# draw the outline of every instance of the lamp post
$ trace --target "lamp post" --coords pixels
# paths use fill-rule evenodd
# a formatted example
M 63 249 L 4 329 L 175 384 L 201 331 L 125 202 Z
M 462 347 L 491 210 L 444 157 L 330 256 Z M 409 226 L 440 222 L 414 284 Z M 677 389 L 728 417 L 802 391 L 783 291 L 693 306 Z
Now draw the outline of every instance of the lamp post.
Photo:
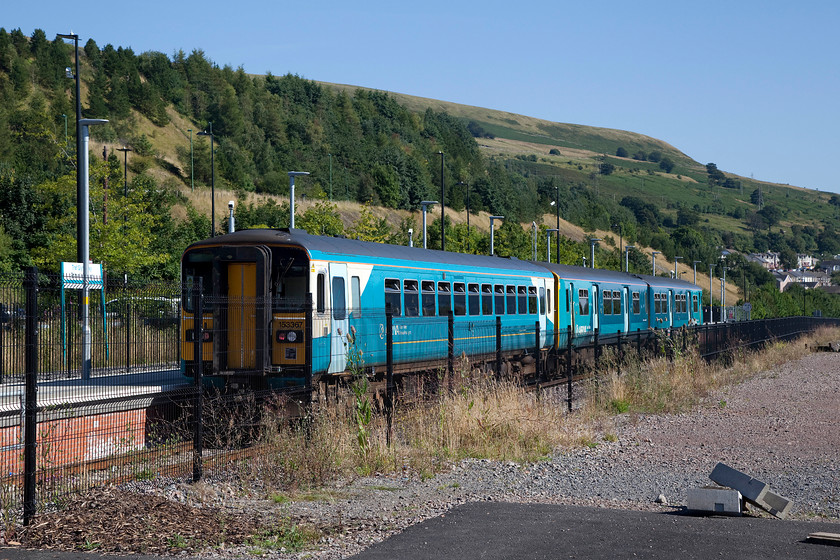
M 697 285 L 697 263 L 701 262 L 703 261 L 695 260 L 693 262 L 694 278 L 694 282 L 693 280 L 694 285 Z
M 408 231 L 408 237 L 409 247 L 413 247 L 413 228 L 409 228 Z
M 675 256 L 674 259 L 674 275 L 675 279 L 679 279 L 678 269 L 677 266 L 679 260 L 683 259 L 683 257 L 681 256 Z
M 726 272 L 729 268 L 723 265 L 723 273 L 721 281 L 721 321 L 726 322 L 725 308 L 726 304 L 726 295 L 725 290 L 726 276 Z
M 558 232 L 559 230 L 555 228 L 551 228 L 546 230 L 547 246 L 547 262 L 551 264 L 551 248 L 550 244 L 551 234 L 554 232 Z M 559 244 L 559 239 L 558 242 Z
M 595 267 L 595 263 L 594 252 L 595 244 L 602 240 L 599 238 L 590 238 L 589 240 L 590 244 L 590 248 L 591 268 L 594 269 Z
M 612 225 L 613 229 L 617 227 L 619 231 L 620 243 L 620 253 L 623 252 L 623 226 L 621 223 L 617 223 Z M 620 264 L 619 267 L 620 269 Z
M 203 136 L 209 136 L 211 141 L 211 237 L 215 237 L 215 185 L 214 144 L 215 137 L 212 131 L 212 122 L 208 122 L 208 130 L 198 132 L 197 134 Z
M 79 123 L 82 140 L 82 151 L 80 151 L 79 167 L 82 180 L 82 190 L 81 205 L 84 210 L 79 216 L 82 235 L 79 240 L 83 273 L 82 284 L 82 293 L 83 349 L 82 380 L 90 379 L 91 367 L 91 333 L 89 311 L 89 278 L 90 274 L 89 251 L 89 156 L 88 152 L 89 138 L 89 126 L 104 124 L 109 121 L 102 119 L 80 119 Z
M 309 172 L 295 171 L 289 171 L 288 174 L 290 182 L 290 228 L 295 229 L 295 176 L 306 176 L 310 174 Z
M 445 204 L 445 193 L 444 170 L 444 153 L 441 151 L 438 152 L 441 157 L 441 195 L 440 199 L 441 211 L 441 250 L 445 251 L 445 218 L 444 214 Z
M 490 223 L 491 243 L 491 251 L 490 255 L 493 256 L 494 254 L 494 229 L 493 225 L 495 220 L 500 220 L 504 219 L 504 216 L 489 216 Z
M 126 146 L 120 148 L 116 148 L 117 151 L 123 152 L 124 156 L 124 197 L 127 198 L 127 190 L 128 185 L 127 180 L 127 153 L 132 151 L 132 149 Z
M 75 64 L 75 72 L 74 74 L 68 66 L 66 69 L 66 77 L 75 79 L 76 117 L 76 151 L 77 165 L 76 169 L 77 189 L 77 260 L 82 261 L 81 249 L 79 240 L 82 236 L 81 215 L 88 211 L 87 205 L 83 207 L 81 202 L 83 186 L 82 181 L 80 160 L 82 147 L 81 128 L 80 120 L 82 120 L 80 95 L 80 83 L 79 60 L 78 46 L 79 38 L 78 34 L 57 34 L 57 37 L 74 40 Z
M 533 260 L 537 262 L 537 225 L 535 221 L 532 221 L 533 243 Z
M 556 214 L 556 226 L 557 236 L 556 261 L 559 265 L 560 259 L 560 245 L 559 241 L 560 221 L 559 198 L 559 183 L 556 183 L 556 196 L 555 201 L 551 204 L 555 206 Z
M 427 210 L 428 206 L 440 203 L 437 201 L 421 201 L 422 215 L 423 237 L 423 248 L 426 249 L 427 247 Z
M 652 260 L 652 275 L 656 277 L 655 257 L 656 255 L 661 253 L 658 251 L 653 251 L 651 252 Z
M 470 245 L 470 191 L 469 184 L 460 180 L 456 185 L 462 185 L 466 187 L 466 212 L 467 234 L 467 252 L 469 253 L 471 248 Z
M 714 324 L 713 307 L 713 276 L 714 278 L 713 271 L 715 266 L 714 263 L 709 263 L 709 283 L 710 305 L 710 322 Z
M 229 216 L 228 233 L 235 233 L 235 226 L 234 207 L 235 203 L 232 199 L 228 204 L 229 212 Z
M 629 274 L 629 253 L 630 249 L 634 249 L 636 247 L 633 245 L 628 245 L 624 248 L 625 256 L 625 272 Z
M 67 115 L 65 114 L 60 115 L 63 117 L 64 121 L 64 131 L 65 141 L 64 145 L 66 149 L 67 146 L 68 129 L 67 120 Z
M 191 161 L 190 159 L 191 165 L 190 173 L 191 183 L 191 192 L 195 191 L 194 190 L 194 161 L 193 138 L 193 129 L 188 129 L 190 136 L 190 153 Z

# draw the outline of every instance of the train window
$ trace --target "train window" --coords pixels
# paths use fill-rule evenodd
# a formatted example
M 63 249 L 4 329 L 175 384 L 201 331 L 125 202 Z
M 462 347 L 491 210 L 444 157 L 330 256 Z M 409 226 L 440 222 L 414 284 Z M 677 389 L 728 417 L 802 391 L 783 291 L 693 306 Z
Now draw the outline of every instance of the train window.
M 317 276 L 316 306 L 317 312 L 322 313 L 325 311 L 325 274 L 319 273 Z
M 552 291 L 551 289 L 547 289 L 547 295 L 546 299 L 547 303 L 547 313 L 551 313 L 553 308 L 552 305 Z
M 401 315 L 401 298 L 400 281 L 397 279 L 385 279 L 385 305 L 386 311 L 390 309 L 392 313 L 392 315 L 396 317 Z
M 612 292 L 609 290 L 604 290 L 602 295 L 603 301 L 603 311 L 604 315 L 608 315 L 612 314 Z
M 361 311 L 360 296 L 361 292 L 360 285 L 360 277 L 356 276 L 351 276 L 351 309 L 353 317 L 361 317 L 362 312 Z
M 493 305 L 492 296 L 493 298 L 492 286 L 489 284 L 482 284 L 481 288 L 482 292 L 482 314 L 487 315 L 493 315 Z
M 698 313 L 699 309 L 698 295 L 694 294 L 692 300 L 693 298 L 693 309 L 694 313 Z
M 662 294 L 662 313 L 668 313 L 669 311 L 669 302 L 668 295 L 666 294 Z
M 433 281 L 422 281 L 421 285 L 422 291 L 422 312 L 423 316 L 435 316 L 436 308 L 435 300 L 436 296 L 435 291 L 435 285 Z
M 539 310 L 541 315 L 545 315 L 546 311 L 546 293 L 544 287 L 539 287 Z
M 527 314 L 527 288 L 524 286 L 517 286 L 518 311 L 519 314 Z
M 632 292 L 632 306 L 633 314 L 640 314 L 640 292 Z
M 418 284 L 417 280 L 404 280 L 404 294 L 405 316 L 419 316 L 419 299 Z
M 500 315 L 505 313 L 505 285 L 494 285 L 494 303 L 496 314 Z
M 580 289 L 578 298 L 579 302 L 579 311 L 580 315 L 585 316 L 589 315 L 589 293 L 587 289 Z
M 512 285 L 506 285 L 507 308 L 508 314 L 516 314 L 517 310 L 517 304 L 516 287 Z
M 662 312 L 661 299 L 661 294 L 655 292 L 654 297 L 654 311 L 657 315 L 658 314 Z
M 468 295 L 469 311 L 469 315 L 480 315 L 480 296 L 479 285 L 472 283 L 468 285 Z
M 347 318 L 345 288 L 345 282 L 343 277 L 336 276 L 332 278 L 332 311 L 334 320 L 343 320 Z
M 438 311 L 440 316 L 448 316 L 452 309 L 451 296 L 451 288 L 449 282 L 438 282 Z
M 528 312 L 531 314 L 538 314 L 538 304 L 537 291 L 536 286 L 528 286 Z
M 621 291 L 613 291 L 613 314 L 618 315 L 622 314 L 621 305 Z
M 454 300 L 454 314 L 461 316 L 466 315 L 467 310 L 466 303 L 466 285 L 462 282 L 457 282 L 453 284 L 454 292 L 453 296 Z

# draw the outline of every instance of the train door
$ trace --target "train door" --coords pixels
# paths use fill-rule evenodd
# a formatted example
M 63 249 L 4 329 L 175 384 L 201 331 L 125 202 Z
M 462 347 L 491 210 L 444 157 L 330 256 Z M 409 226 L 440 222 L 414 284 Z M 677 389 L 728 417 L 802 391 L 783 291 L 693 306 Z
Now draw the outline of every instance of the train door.
M 256 343 L 255 338 L 256 328 L 256 263 L 229 263 L 228 269 L 227 344 L 227 369 L 253 369 L 256 364 Z
M 623 319 L 623 332 L 628 334 L 629 330 L 631 307 L 630 294 L 629 287 L 625 286 L 622 291 L 623 297 L 622 307 Z
M 573 337 L 576 332 L 576 311 L 575 290 L 574 283 L 569 283 L 567 290 L 567 309 L 569 312 L 571 331 L 573 334 Z
M 592 316 L 592 326 L 593 332 L 597 329 L 599 329 L 600 308 L 599 291 L 597 284 L 593 284 L 592 287 L 591 308 Z
M 345 345 L 349 324 L 348 304 L 349 299 L 347 277 L 347 264 L 330 262 L 329 268 L 331 308 L 330 319 L 331 332 L 330 339 L 330 352 L 331 358 L 328 373 L 340 373 L 346 370 L 347 363 L 347 349 Z
M 668 308 L 668 325 L 669 327 L 674 325 L 674 318 L 675 296 L 673 290 L 669 290 L 667 298 Z

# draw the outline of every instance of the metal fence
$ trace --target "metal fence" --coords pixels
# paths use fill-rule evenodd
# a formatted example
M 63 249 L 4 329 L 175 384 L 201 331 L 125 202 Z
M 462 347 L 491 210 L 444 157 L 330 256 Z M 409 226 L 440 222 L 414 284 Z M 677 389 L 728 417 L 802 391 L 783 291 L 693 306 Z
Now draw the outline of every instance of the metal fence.
M 104 283 L 105 289 L 91 291 L 86 322 L 77 290 L 62 289 L 61 280 L 29 269 L 25 275 L 0 280 L 0 506 L 5 511 L 21 511 L 25 520 L 72 492 L 107 483 L 163 475 L 202 477 L 205 466 L 233 448 L 244 448 L 253 442 L 253 418 L 242 402 L 258 403 L 277 394 L 267 390 L 229 395 L 204 390 L 201 377 L 187 378 L 180 372 L 180 284 L 136 287 L 122 280 Z M 651 353 L 669 353 L 698 344 L 700 354 L 708 359 L 729 356 L 737 349 L 793 338 L 823 325 L 838 326 L 840 320 L 804 317 L 708 325 L 669 331 L 642 331 L 604 336 L 597 332 L 575 334 L 568 328 L 541 334 L 538 322 L 531 327 L 504 328 L 498 316 L 462 323 L 450 316 L 413 318 L 415 345 L 401 347 L 395 360 L 394 327 L 408 320 L 368 309 L 362 313 L 384 328 L 354 334 L 351 345 L 308 346 L 309 364 L 346 356 L 353 346 L 360 349 L 384 348 L 384 356 L 366 356 L 376 367 L 361 369 L 380 384 L 386 416 L 391 411 L 397 392 L 405 390 L 420 370 L 437 372 L 432 377 L 448 385 L 461 367 L 542 387 L 566 384 L 569 409 L 574 399 L 573 381 L 605 366 L 605 349 L 609 347 L 610 367 L 620 368 L 630 352 L 642 358 Z M 236 437 L 219 433 L 216 418 L 236 418 Z M 310 371 L 306 381 L 298 388 L 295 401 L 306 403 L 311 395 L 300 391 L 313 389 Z M 540 351 L 541 336 L 559 343 L 555 351 Z M 309 307 L 302 315 L 316 324 L 318 315 Z M 203 308 L 203 298 L 197 296 L 196 310 Z M 424 331 L 437 334 L 424 338 Z

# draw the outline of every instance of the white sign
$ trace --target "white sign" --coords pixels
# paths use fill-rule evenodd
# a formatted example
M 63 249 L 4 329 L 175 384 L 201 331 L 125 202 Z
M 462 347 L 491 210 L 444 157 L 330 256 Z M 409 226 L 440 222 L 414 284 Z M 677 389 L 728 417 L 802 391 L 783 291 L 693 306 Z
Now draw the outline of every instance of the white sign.
M 63 287 L 69 289 L 83 289 L 84 272 L 82 263 L 66 262 L 61 262 L 61 274 Z M 101 289 L 103 284 L 102 279 L 102 265 L 90 263 L 88 266 L 88 276 L 87 281 L 89 289 Z

